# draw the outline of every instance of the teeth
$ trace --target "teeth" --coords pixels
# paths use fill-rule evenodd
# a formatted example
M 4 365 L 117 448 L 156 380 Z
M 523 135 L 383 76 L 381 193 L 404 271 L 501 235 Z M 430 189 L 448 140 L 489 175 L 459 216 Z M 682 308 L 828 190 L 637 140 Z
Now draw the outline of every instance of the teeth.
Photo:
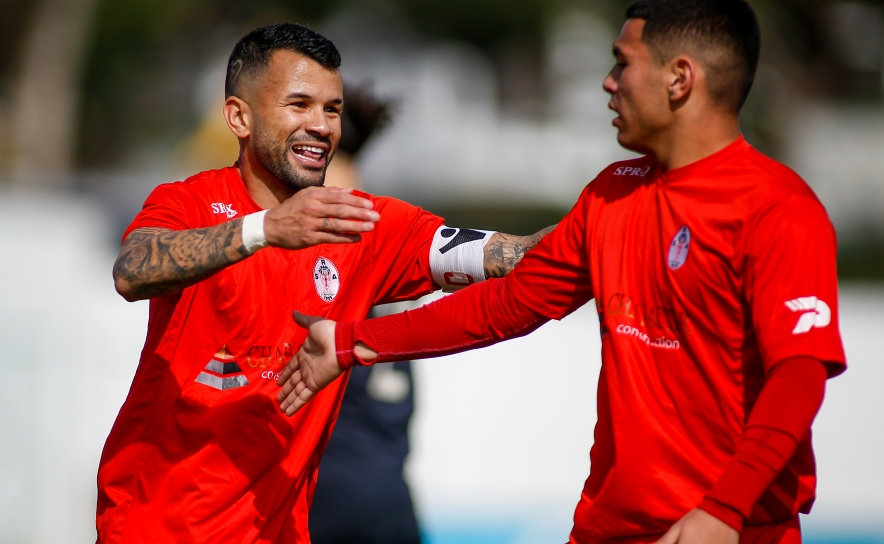
M 320 154 L 324 153 L 324 149 L 316 147 L 310 146 L 295 146 L 296 149 L 302 149 L 315 153 Z

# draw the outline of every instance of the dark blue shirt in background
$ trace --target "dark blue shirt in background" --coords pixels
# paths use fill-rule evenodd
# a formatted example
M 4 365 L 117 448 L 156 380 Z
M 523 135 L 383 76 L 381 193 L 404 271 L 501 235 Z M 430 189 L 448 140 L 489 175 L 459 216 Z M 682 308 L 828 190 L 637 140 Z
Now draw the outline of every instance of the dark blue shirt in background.
M 403 475 L 404 462 L 409 450 L 408 427 L 414 409 L 413 384 L 410 361 L 353 368 L 335 428 L 321 461 L 316 489 L 309 518 L 310 537 L 314 544 L 420 544 L 420 535 L 409 490 Z

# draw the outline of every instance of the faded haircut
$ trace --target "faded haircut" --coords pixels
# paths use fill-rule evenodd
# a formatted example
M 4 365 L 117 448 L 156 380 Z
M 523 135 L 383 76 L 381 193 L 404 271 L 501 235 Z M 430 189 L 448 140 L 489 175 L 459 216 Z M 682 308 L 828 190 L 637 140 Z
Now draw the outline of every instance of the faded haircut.
M 760 54 L 761 37 L 757 18 L 751 6 L 744 0 L 636 0 L 627 10 L 627 18 L 645 20 L 642 38 L 662 64 L 683 53 L 692 53 L 707 72 L 707 86 L 711 97 L 716 103 L 739 112 L 748 96 L 754 81 Z
M 244 36 L 234 47 L 228 62 L 225 83 L 225 98 L 235 95 L 241 96 L 243 83 L 262 73 L 267 66 L 274 52 L 284 50 L 298 53 L 318 63 L 329 70 L 337 70 L 341 63 L 341 55 L 331 40 L 308 28 L 294 23 L 280 23 L 255 29 Z

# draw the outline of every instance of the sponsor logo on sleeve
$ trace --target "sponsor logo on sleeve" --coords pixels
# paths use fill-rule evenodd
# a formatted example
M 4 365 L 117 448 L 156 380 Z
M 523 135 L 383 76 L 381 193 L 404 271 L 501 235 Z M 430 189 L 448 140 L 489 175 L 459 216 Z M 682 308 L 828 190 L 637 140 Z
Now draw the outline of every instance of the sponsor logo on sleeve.
M 831 321 L 831 310 L 828 304 L 814 296 L 802 297 L 785 302 L 786 307 L 793 312 L 802 312 L 796 325 L 792 331 L 793 335 L 805 334 L 814 328 L 823 328 L 829 325 Z
M 670 269 L 674 271 L 679 269 L 686 263 L 691 241 L 691 234 L 688 226 L 682 226 L 673 238 L 669 250 L 667 258 L 667 264 Z
M 314 285 L 317 293 L 322 300 L 326 302 L 332 302 L 338 294 L 340 287 L 340 279 L 338 270 L 332 261 L 325 257 L 319 257 L 314 265 L 313 274 Z
M 211 206 L 214 214 L 225 214 L 227 218 L 232 218 L 237 216 L 238 212 L 232 208 L 232 204 L 216 203 L 212 203 Z

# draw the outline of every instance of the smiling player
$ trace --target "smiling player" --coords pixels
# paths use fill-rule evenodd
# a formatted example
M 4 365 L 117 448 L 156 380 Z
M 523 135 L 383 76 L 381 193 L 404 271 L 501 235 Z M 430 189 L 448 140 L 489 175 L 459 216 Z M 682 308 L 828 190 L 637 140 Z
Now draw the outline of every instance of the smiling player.
M 305 334 L 288 319 L 293 305 L 336 319 L 363 319 L 373 305 L 419 297 L 440 287 L 455 288 L 507 273 L 539 237 L 514 237 L 498 233 L 447 228 L 439 217 L 394 199 L 323 187 L 324 175 L 340 139 L 343 98 L 339 54 L 331 41 L 300 25 L 282 24 L 254 30 L 237 43 L 228 62 L 224 114 L 230 130 L 240 139 L 240 157 L 234 166 L 195 175 L 185 181 L 158 186 L 127 230 L 114 270 L 115 287 L 128 300 L 151 299 L 147 339 L 133 384 L 106 443 L 99 466 L 97 527 L 100 543 L 309 543 L 307 517 L 321 455 L 333 427 L 347 381 L 341 379 L 296 418 L 286 419 L 276 407 L 276 378 Z
M 613 47 L 617 63 L 605 81 L 620 145 L 647 156 L 609 166 L 588 186 L 571 212 L 504 280 L 486 282 L 409 313 L 361 322 L 339 323 L 296 314 L 297 321 L 311 333 L 281 377 L 280 407 L 290 415 L 351 365 L 454 353 L 527 334 L 549 320 L 562 318 L 594 298 L 602 327 L 602 365 L 598 393 L 598 415 L 589 475 L 575 513 L 571 543 L 800 543 L 799 513 L 809 512 L 814 500 L 816 479 L 809 427 L 822 402 L 826 379 L 843 371 L 845 362 L 838 329 L 834 230 L 820 202 L 795 172 L 755 151 L 740 135 L 739 113 L 752 85 L 760 51 L 760 31 L 753 11 L 744 0 L 638 0 L 627 11 L 627 21 Z

